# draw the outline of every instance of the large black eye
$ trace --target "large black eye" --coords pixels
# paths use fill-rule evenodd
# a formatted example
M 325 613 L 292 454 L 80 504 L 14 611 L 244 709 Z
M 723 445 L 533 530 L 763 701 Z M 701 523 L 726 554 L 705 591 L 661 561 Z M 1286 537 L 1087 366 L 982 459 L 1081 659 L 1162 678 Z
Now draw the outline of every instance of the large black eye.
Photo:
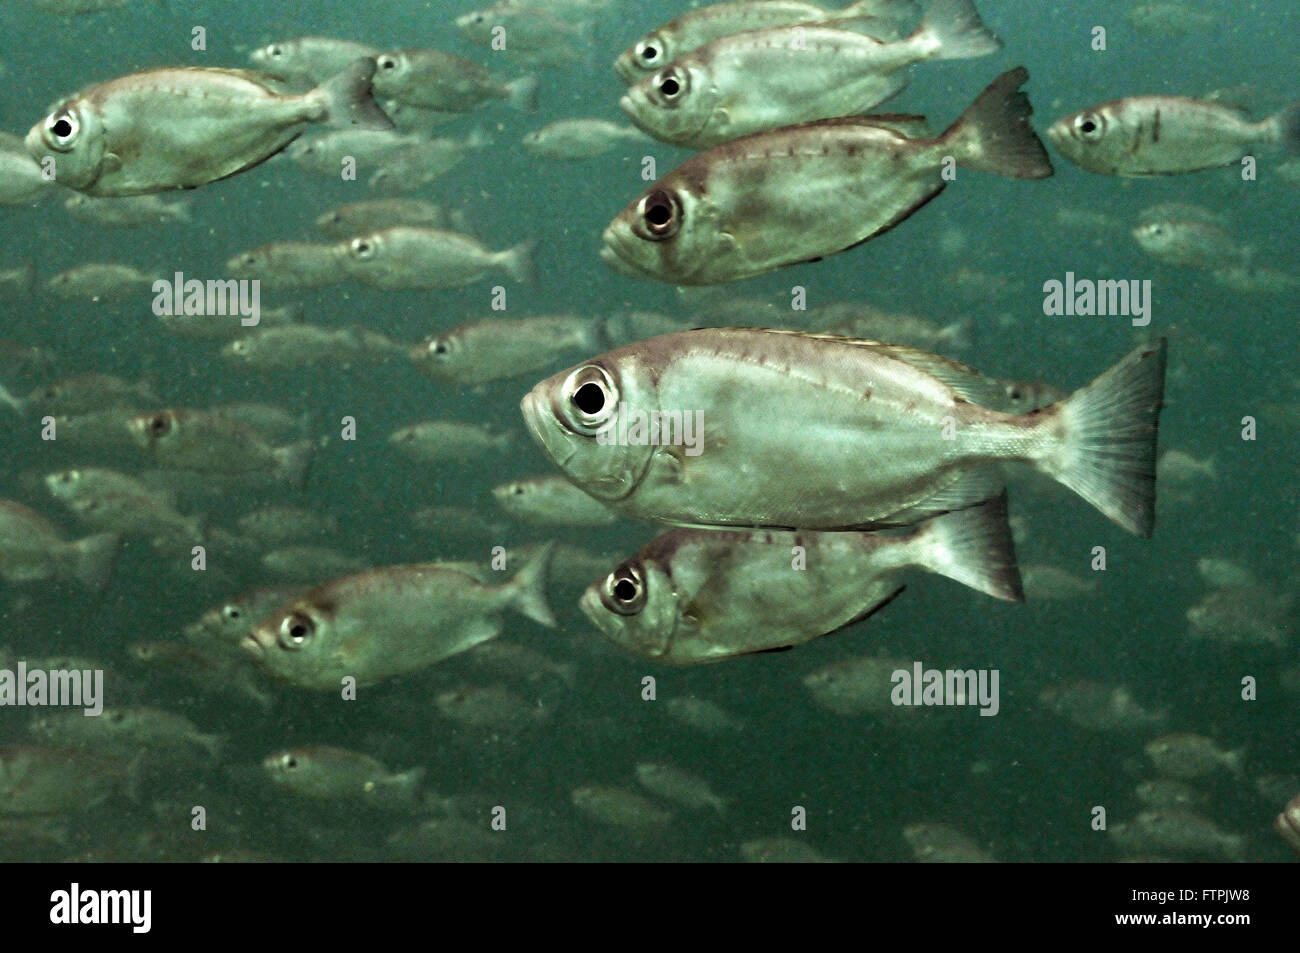
M 1099 114 L 1085 113 L 1076 119 L 1075 127 L 1081 138 L 1087 141 L 1098 141 L 1105 133 L 1105 118 Z
M 283 55 L 283 51 L 281 47 L 277 45 L 270 45 L 266 51 L 269 56 L 273 58 L 277 58 Z
M 606 577 L 602 584 L 601 595 L 602 602 L 606 607 L 619 614 L 627 616 L 639 613 L 645 605 L 645 585 L 641 567 L 635 562 L 627 562 Z
M 222 616 L 228 620 L 238 620 L 242 615 L 241 609 L 234 605 L 228 605 L 222 608 Z
M 600 365 L 592 364 L 578 368 L 570 375 L 563 386 L 564 404 L 562 408 L 565 423 L 578 433 L 590 436 L 602 429 L 615 414 L 619 397 L 618 388 L 611 376 Z
M 651 240 L 662 240 L 670 238 L 680 229 L 680 204 L 674 194 L 661 189 L 648 194 L 640 203 L 640 216 Z
M 444 339 L 439 338 L 430 343 L 428 350 L 431 355 L 440 356 L 446 356 L 450 351 L 449 343 Z
M 662 44 L 653 38 L 639 43 L 635 51 L 635 56 L 644 67 L 652 67 L 663 60 Z
M 349 249 L 352 256 L 356 259 L 364 261 L 372 259 L 376 252 L 374 243 L 368 238 L 354 238 L 350 244 Z
M 315 631 L 315 622 L 308 616 L 299 612 L 294 612 L 285 617 L 281 622 L 278 641 L 283 648 L 290 649 L 297 649 L 301 647 L 311 638 Z
M 398 62 L 394 56 L 388 55 L 381 55 L 376 60 L 377 67 L 382 70 L 393 70 L 397 68 Z
M 669 67 L 658 73 L 654 80 L 654 87 L 659 93 L 664 105 L 676 105 L 688 88 L 689 82 L 686 73 L 677 67 Z
M 79 120 L 75 112 L 65 109 L 53 114 L 46 120 L 43 138 L 50 147 L 58 151 L 65 152 L 69 151 L 75 146 L 80 130 Z
M 156 437 L 165 436 L 172 428 L 172 420 L 170 415 L 166 413 L 159 413 L 151 418 L 148 425 L 150 434 Z

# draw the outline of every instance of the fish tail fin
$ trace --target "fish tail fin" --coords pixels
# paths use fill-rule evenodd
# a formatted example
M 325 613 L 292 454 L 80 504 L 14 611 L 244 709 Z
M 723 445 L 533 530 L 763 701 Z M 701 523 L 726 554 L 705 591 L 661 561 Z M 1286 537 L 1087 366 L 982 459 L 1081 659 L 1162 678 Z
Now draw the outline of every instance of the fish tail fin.
M 73 560 L 73 572 L 79 582 L 92 592 L 102 592 L 110 582 L 115 567 L 121 540 L 119 535 L 112 533 L 104 533 L 86 537 L 71 544 Z
M 20 415 L 24 412 L 25 401 L 21 398 L 16 397 L 0 382 L 0 402 L 12 408 L 14 412 Z
M 469 134 L 465 141 L 465 146 L 471 150 L 478 150 L 487 148 L 493 145 L 494 140 L 490 133 L 480 126 L 476 126 Z
M 966 349 L 973 346 L 975 331 L 975 322 L 972 317 L 967 316 L 941 329 L 941 334 L 946 343 L 958 349 Z
M 378 130 L 392 130 L 395 126 L 373 98 L 371 83 L 375 68 L 374 59 L 362 58 L 352 63 L 338 74 L 316 88 L 310 95 L 321 99 L 325 106 L 324 121 L 335 126 L 354 126 Z
M 979 505 L 940 516 L 926 523 L 917 536 L 921 546 L 920 564 L 925 568 L 981 592 L 1006 601 L 1023 602 L 1025 597 L 1018 568 L 1014 543 L 1008 521 L 1007 495 L 1004 488 L 1000 494 Z
M 314 451 L 314 447 L 310 440 L 303 440 L 277 449 L 275 453 L 279 466 L 279 472 L 286 482 L 297 489 L 303 489 L 307 482 Z
M 834 19 L 855 19 L 864 17 L 889 21 L 914 21 L 920 12 L 920 5 L 914 0 L 856 0 L 840 10 L 832 12 Z M 889 39 L 878 35 L 877 39 Z
M 501 254 L 501 265 L 515 282 L 527 285 L 535 284 L 535 273 L 532 258 L 532 253 L 536 245 L 536 239 L 528 239 Z
M 506 84 L 507 99 L 512 108 L 525 113 L 534 113 L 538 111 L 539 105 L 538 101 L 539 81 L 536 76 L 529 74 L 518 78 Z
M 194 737 L 196 741 L 209 755 L 214 760 L 218 759 L 225 744 L 227 739 L 225 735 L 213 733 L 214 734 L 199 734 Z
M 177 220 L 186 223 L 191 223 L 193 219 L 190 201 L 180 200 L 171 204 L 170 209 Z
M 418 766 L 393 776 L 391 780 L 394 787 L 401 795 L 414 801 L 418 800 L 418 795 L 424 785 L 427 769 L 423 766 Z
M 1020 88 L 1030 77 L 1025 67 L 1018 67 L 997 77 L 939 139 L 940 143 L 951 149 L 959 165 L 1010 177 L 1030 179 L 1045 178 L 1054 174 L 1047 152 L 1029 122 L 1033 110 L 1028 97 Z
M 1281 111 L 1272 119 L 1276 130 L 1277 140 L 1286 153 L 1293 156 L 1300 155 L 1300 103 L 1294 103 Z
M 1093 505 L 1118 525 L 1140 536 L 1150 537 L 1154 529 L 1158 419 L 1163 403 L 1167 342 L 1163 339 L 1140 346 L 1090 384 L 1042 412 L 1058 414 L 1063 437 L 1050 457 L 1040 461 L 1040 467 Z
M 925 14 L 924 18 L 910 39 L 920 46 L 927 59 L 953 59 L 974 58 L 997 53 L 1002 47 L 1002 41 L 983 24 L 972 0 L 934 0 Z
M 557 627 L 556 621 L 547 602 L 545 588 L 551 559 L 556 544 L 552 541 L 545 544 L 520 570 L 509 585 L 511 590 L 510 604 L 525 616 L 549 628 Z

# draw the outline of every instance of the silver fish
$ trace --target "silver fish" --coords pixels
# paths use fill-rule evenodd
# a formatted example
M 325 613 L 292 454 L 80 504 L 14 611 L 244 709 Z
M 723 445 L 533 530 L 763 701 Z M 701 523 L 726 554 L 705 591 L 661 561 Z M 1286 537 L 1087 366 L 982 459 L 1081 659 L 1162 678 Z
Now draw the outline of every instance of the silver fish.
M 948 576 L 999 599 L 1023 601 L 1006 514 L 1005 494 L 985 504 L 935 518 L 905 536 L 840 533 L 705 530 L 675 530 L 659 537 L 586 591 L 579 608 L 609 639 L 635 654 L 666 664 L 685 665 L 707 663 L 801 644 L 860 621 L 894 598 L 902 590 L 896 575 L 913 566 Z M 794 566 L 797 553 L 807 564 Z
M 1022 66 L 999 76 L 949 129 L 937 138 L 911 138 L 887 122 L 868 117 L 827 120 L 755 134 L 711 148 L 662 178 L 614 219 L 602 236 L 601 259 L 623 274 L 687 285 L 716 284 L 767 273 L 783 266 L 819 259 L 862 243 L 897 225 L 935 197 L 947 184 L 940 170 L 948 164 L 1019 178 L 1042 178 L 1052 174 L 1051 163 L 1028 122 L 1032 109 L 1021 89 L 1029 74 Z
M 543 586 L 550 552 L 548 548 L 522 568 L 513 580 L 497 586 L 486 585 L 463 573 L 434 564 L 391 566 L 343 577 L 316 587 L 263 619 L 241 643 L 263 669 L 279 679 L 302 688 L 336 690 L 344 677 L 355 677 L 358 685 L 372 684 L 398 674 L 425 668 L 498 636 L 502 627 L 501 615 L 508 606 L 551 628 L 556 624 L 546 604 Z
M 906 82 L 900 71 L 919 61 L 978 57 L 999 51 L 1002 42 L 983 26 L 971 0 L 935 0 L 915 33 L 899 42 L 884 43 L 836 22 L 773 27 L 719 38 L 684 55 L 631 87 L 618 105 L 639 128 L 661 140 L 686 148 L 703 149 L 759 131 L 864 112 L 896 94 Z
M 421 371 L 435 379 L 464 386 L 517 377 L 554 367 L 567 355 L 601 346 L 603 342 L 598 321 L 574 315 L 554 315 L 508 320 L 484 320 L 465 324 L 426 339 L 410 351 L 409 355 Z
M 380 53 L 375 58 L 374 90 L 377 95 L 421 108 L 450 112 L 465 112 L 493 99 L 506 99 L 514 109 L 524 112 L 535 112 L 537 108 L 538 79 L 534 76 L 522 76 L 507 83 L 497 83 L 485 68 L 470 60 L 435 49 L 407 49 Z
M 61 578 L 74 578 L 91 591 L 100 591 L 107 585 L 115 564 L 121 538 L 115 534 L 98 534 L 75 541 L 65 541 L 55 526 L 39 514 L 16 502 L 0 500 L 0 577 L 9 582 L 22 582 Z
M 317 85 L 338 74 L 357 60 L 373 58 L 380 52 L 378 48 L 353 41 L 327 37 L 311 36 L 272 43 L 253 51 L 249 57 L 258 67 L 278 76 L 305 81 L 312 85 Z
M 94 196 L 123 196 L 197 187 L 255 167 L 287 146 L 310 124 L 327 122 L 390 128 L 391 123 L 369 96 L 372 62 L 359 61 L 310 93 L 294 96 L 276 91 L 271 80 L 245 71 L 198 67 L 143 70 L 91 88 L 61 103 L 27 134 L 28 153 L 38 160 L 54 154 L 57 183 Z
M 1061 402 L 1021 416 L 985 409 L 986 377 L 963 365 L 907 348 L 799 332 L 733 328 L 698 330 L 666 335 L 606 353 L 538 384 L 520 404 L 530 434 L 568 478 L 591 495 L 633 517 L 684 526 L 766 526 L 779 528 L 838 529 L 903 525 L 986 499 L 997 489 L 987 464 L 1021 460 L 1069 487 L 1122 527 L 1149 536 L 1154 524 L 1156 435 L 1164 385 L 1165 341 L 1142 345 L 1091 384 Z M 687 441 L 687 420 L 698 433 Z
M 479 280 L 493 269 L 503 269 L 514 281 L 526 283 L 532 280 L 531 252 L 535 242 L 529 240 L 505 251 L 493 252 L 474 239 L 456 232 L 408 227 L 394 227 L 356 238 L 340 247 L 345 248 L 344 269 L 349 278 L 384 289 L 425 289 L 461 287 Z
M 1242 110 L 1220 102 L 1170 96 L 1132 96 L 1090 107 L 1057 120 L 1046 133 L 1060 153 L 1089 172 L 1121 176 L 1146 176 L 1181 174 L 1233 164 L 1259 145 L 1280 145 L 1289 152 L 1300 152 L 1300 102 L 1267 119 L 1253 122 Z

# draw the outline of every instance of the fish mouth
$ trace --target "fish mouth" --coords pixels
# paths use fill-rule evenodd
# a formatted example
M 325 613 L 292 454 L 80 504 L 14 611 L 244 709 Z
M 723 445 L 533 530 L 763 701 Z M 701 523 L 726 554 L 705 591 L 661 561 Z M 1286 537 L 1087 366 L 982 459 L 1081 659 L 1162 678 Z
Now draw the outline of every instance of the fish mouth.
M 274 641 L 274 636 L 267 634 L 258 629 L 253 629 L 239 642 L 239 646 L 242 650 L 255 657 L 262 657 L 270 648 Z
M 624 94 L 618 101 L 619 108 L 631 119 L 635 121 L 636 115 L 636 110 L 630 94 Z
M 561 470 L 576 452 L 576 448 L 566 441 L 557 440 L 552 435 L 553 429 L 545 425 L 551 418 L 542 407 L 547 403 L 535 389 L 525 395 L 520 405 L 526 428 L 534 440 Z
M 617 222 L 604 229 L 602 236 L 602 247 L 600 251 L 600 257 L 611 269 L 627 277 L 644 278 L 649 276 L 640 269 L 625 255 L 620 252 L 626 243 L 616 226 Z
M 603 603 L 601 602 L 599 594 L 595 585 L 588 588 L 579 600 L 578 607 L 587 619 L 599 630 L 603 633 L 605 632 Z

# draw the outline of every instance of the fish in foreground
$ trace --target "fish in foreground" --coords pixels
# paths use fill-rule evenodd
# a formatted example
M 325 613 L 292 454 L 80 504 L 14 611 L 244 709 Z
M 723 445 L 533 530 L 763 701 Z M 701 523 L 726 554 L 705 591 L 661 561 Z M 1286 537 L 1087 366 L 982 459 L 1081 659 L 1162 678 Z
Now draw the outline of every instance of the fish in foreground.
M 269 779 L 278 786 L 296 795 L 322 800 L 355 800 L 380 806 L 417 805 L 419 791 L 426 769 L 419 767 L 400 773 L 392 772 L 377 760 L 367 755 L 335 747 L 320 745 L 300 747 L 272 753 L 263 759 L 262 766 Z
M 1046 133 L 1059 152 L 1075 164 L 1093 173 L 1131 177 L 1182 174 L 1234 164 L 1259 146 L 1281 146 L 1287 153 L 1300 153 L 1300 102 L 1265 120 L 1253 121 L 1243 110 L 1221 102 L 1169 96 L 1133 96 L 1097 105 L 1061 118 Z
M 705 663 L 797 645 L 857 623 L 894 598 L 902 590 L 896 575 L 911 566 L 948 576 L 995 597 L 1012 601 L 1023 601 L 1003 494 L 980 506 L 940 516 L 901 536 L 849 533 L 698 530 L 677 529 L 658 538 L 585 592 L 579 605 L 584 613 L 607 637 L 633 653 L 665 663 L 681 665 Z M 807 565 L 796 567 L 792 553 L 804 554 Z
M 1024 462 L 1064 484 L 1128 531 L 1149 537 L 1154 525 L 1157 421 L 1163 398 L 1166 349 L 1164 339 L 1141 345 L 1100 377 L 1062 401 L 1020 416 L 986 409 L 1005 395 L 987 396 L 989 378 L 964 365 L 917 350 L 826 335 L 748 328 L 725 328 L 674 333 L 613 350 L 539 383 L 520 403 L 529 432 L 556 466 L 585 492 L 632 517 L 683 526 L 737 526 L 837 530 L 906 525 L 989 498 L 1000 485 L 994 463 Z M 686 446 L 683 424 L 693 417 L 702 431 Z
M 494 252 L 468 236 L 444 230 L 400 226 L 357 237 L 341 246 L 348 252 L 341 261 L 346 277 L 383 289 L 424 289 L 457 288 L 477 281 L 490 271 L 499 268 L 516 282 L 531 283 L 533 279 L 531 254 L 534 243 L 531 239 L 507 250 Z
M 1028 121 L 1033 109 L 1020 88 L 1029 78 L 1022 66 L 996 78 L 956 122 L 937 138 L 914 138 L 900 131 L 898 117 L 856 117 L 825 120 L 759 133 L 719 145 L 691 159 L 655 183 L 618 215 L 603 233 L 602 260 L 623 274 L 684 285 L 719 284 L 766 273 L 787 265 L 817 260 L 864 242 L 899 224 L 940 193 L 947 184 L 941 170 L 950 164 L 1016 178 L 1039 179 L 1053 174 L 1047 154 Z M 916 126 L 920 117 L 905 117 L 904 129 Z
M 0 500 L 0 578 L 12 583 L 62 578 L 73 578 L 92 591 L 102 591 L 110 580 L 119 549 L 120 537 L 112 533 L 95 534 L 76 541 L 66 541 L 55 526 L 39 514 L 16 502 Z
M 739 33 L 793 24 L 848 20 L 864 23 L 861 29 L 883 40 L 896 35 L 895 21 L 912 17 L 918 6 L 911 0 L 862 0 L 840 9 L 826 8 L 800 0 L 747 0 L 747 2 L 724 2 L 693 9 L 669 21 L 640 39 L 616 58 L 614 71 L 630 85 L 709 42 Z
M 686 148 L 701 149 L 764 130 L 862 113 L 895 95 L 907 81 L 901 70 L 919 61 L 978 57 L 999 51 L 1002 42 L 983 26 L 971 0 L 934 0 L 916 31 L 905 39 L 886 43 L 854 30 L 852 21 L 772 27 L 723 37 L 691 51 L 630 88 L 618 105 L 639 128 L 663 141 Z
M 545 599 L 544 582 L 552 547 L 546 547 L 511 580 L 498 586 L 485 585 L 469 575 L 434 564 L 389 566 L 339 578 L 315 587 L 260 621 L 240 644 L 267 673 L 298 687 L 323 690 L 337 689 L 344 677 L 355 677 L 359 685 L 372 684 L 394 675 L 421 669 L 465 651 L 500 634 L 504 609 L 510 608 L 548 627 L 556 624 Z
M 253 168 L 285 148 L 311 124 L 324 123 L 391 128 L 391 123 L 369 95 L 374 63 L 361 59 L 318 88 L 301 96 L 279 93 L 273 79 L 245 71 L 200 67 L 143 70 L 87 89 L 60 104 L 27 134 L 27 150 L 38 161 L 53 154 L 57 183 L 94 196 L 128 196 L 201 186 Z

